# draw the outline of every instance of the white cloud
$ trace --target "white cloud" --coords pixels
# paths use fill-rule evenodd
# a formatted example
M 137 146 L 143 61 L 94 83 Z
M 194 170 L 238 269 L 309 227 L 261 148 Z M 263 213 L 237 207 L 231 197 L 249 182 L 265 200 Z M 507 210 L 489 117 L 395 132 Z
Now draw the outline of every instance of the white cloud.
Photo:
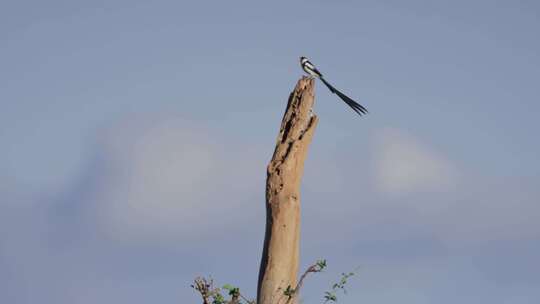
M 448 246 L 474 246 L 480 242 L 538 237 L 538 221 L 534 215 L 539 213 L 536 201 L 539 195 L 529 183 L 520 182 L 513 177 L 509 179 L 474 174 L 470 172 L 458 172 L 457 168 L 440 153 L 435 151 L 409 134 L 395 129 L 385 129 L 377 133 L 374 147 L 375 155 L 375 184 L 378 191 L 391 196 L 389 200 L 382 199 L 396 208 L 400 206 L 408 209 L 398 211 L 394 216 L 423 227 L 426 232 L 432 233 Z M 389 215 L 388 210 L 379 210 L 377 212 Z M 403 194 L 416 194 L 413 196 L 403 196 Z M 463 182 L 457 183 L 458 177 Z
M 455 179 L 456 171 L 453 165 L 441 155 L 431 149 L 410 135 L 400 130 L 387 128 L 382 130 L 376 135 L 375 152 L 375 176 L 376 186 L 379 191 L 393 195 L 413 192 L 445 190 L 455 183 Z
M 242 205 L 253 192 L 252 184 L 258 181 L 257 176 L 264 177 L 264 166 L 260 166 L 258 174 L 252 170 L 257 167 L 257 161 L 250 155 L 243 155 L 233 147 L 227 147 L 215 141 L 220 135 L 213 135 L 208 130 L 178 119 L 160 119 L 159 122 L 141 122 L 125 124 L 114 129 L 105 140 L 105 155 L 107 166 L 107 172 L 103 172 L 94 199 L 98 206 L 98 217 L 103 228 L 114 237 L 123 239 L 168 241 L 193 235 L 199 237 L 221 225 L 229 225 L 241 220 L 246 214 Z M 239 151 L 254 151 L 243 148 Z

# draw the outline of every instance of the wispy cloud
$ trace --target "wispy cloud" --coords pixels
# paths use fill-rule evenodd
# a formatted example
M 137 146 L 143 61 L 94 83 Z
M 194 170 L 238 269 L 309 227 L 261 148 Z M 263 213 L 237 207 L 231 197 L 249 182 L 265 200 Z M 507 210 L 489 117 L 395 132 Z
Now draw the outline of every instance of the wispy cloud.
M 387 128 L 377 132 L 374 148 L 375 150 L 375 179 L 377 189 L 381 192 L 393 195 L 415 192 L 445 190 L 455 183 L 457 170 L 441 153 L 436 152 L 426 144 L 421 142 L 409 134 L 397 129 Z
M 200 237 L 217 226 L 235 223 L 246 215 L 242 206 L 260 187 L 254 187 L 258 175 L 262 181 L 264 166 L 258 166 L 258 160 L 251 155 L 246 155 L 244 151 L 253 151 L 253 147 L 226 147 L 224 143 L 220 142 L 219 135 L 194 124 L 177 118 L 169 118 L 158 121 L 129 122 L 116 127 L 109 133 L 104 143 L 107 172 L 98 172 L 99 183 L 93 201 L 97 205 L 100 224 L 112 236 L 123 239 L 140 240 L 167 240 L 188 237 L 192 235 Z M 223 202 L 223 197 L 227 197 L 227 203 Z M 260 169 L 258 174 L 252 171 Z

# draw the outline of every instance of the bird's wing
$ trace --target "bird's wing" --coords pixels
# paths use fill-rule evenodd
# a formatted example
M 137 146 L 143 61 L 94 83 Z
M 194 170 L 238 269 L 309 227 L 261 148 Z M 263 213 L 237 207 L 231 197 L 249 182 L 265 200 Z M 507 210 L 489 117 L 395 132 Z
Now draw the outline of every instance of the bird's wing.
M 322 75 L 314 65 L 309 61 L 309 60 L 304 63 L 304 64 L 306 68 L 312 71 L 320 77 L 322 76 Z

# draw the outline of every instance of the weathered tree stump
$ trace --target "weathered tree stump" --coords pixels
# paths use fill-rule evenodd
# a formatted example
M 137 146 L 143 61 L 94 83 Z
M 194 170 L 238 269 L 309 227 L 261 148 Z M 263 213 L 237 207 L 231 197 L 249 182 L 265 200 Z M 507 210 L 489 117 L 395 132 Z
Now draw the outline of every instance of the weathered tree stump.
M 260 267 L 257 296 L 257 304 L 276 304 L 288 302 L 284 292 L 288 287 L 292 288 L 296 287 L 299 261 L 300 221 L 300 186 L 305 160 L 307 156 L 308 148 L 318 121 L 317 116 L 313 114 L 312 109 L 314 102 L 314 80 L 307 77 L 302 77 L 290 95 L 277 140 L 275 150 L 267 169 L 266 196 L 266 228 L 263 252 Z

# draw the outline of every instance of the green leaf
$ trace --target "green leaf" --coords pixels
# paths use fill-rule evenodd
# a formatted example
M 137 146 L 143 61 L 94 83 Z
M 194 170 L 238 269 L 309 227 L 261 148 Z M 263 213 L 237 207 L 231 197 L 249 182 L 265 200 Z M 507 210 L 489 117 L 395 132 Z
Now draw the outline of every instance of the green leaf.
M 326 291 L 328 292 L 325 292 L 325 296 L 324 297 L 327 303 L 329 301 L 336 302 L 337 302 L 337 297 L 334 293 L 330 292 Z
M 287 296 L 290 297 L 294 294 L 295 290 L 296 289 L 294 289 L 289 285 L 283 293 Z
M 221 294 L 217 293 L 213 295 L 213 300 L 212 304 L 225 304 L 225 300 Z

